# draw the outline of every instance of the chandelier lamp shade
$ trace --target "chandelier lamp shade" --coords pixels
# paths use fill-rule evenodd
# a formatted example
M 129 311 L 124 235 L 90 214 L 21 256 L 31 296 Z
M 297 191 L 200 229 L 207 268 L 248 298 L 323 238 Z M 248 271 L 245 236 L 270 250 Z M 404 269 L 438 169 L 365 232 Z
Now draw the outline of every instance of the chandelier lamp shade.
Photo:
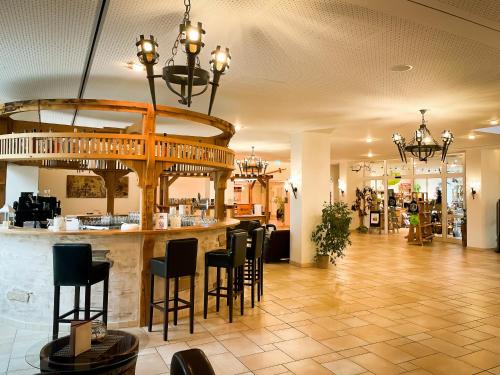
M 252 145 L 252 152 L 250 156 L 245 158 L 242 160 L 235 160 L 242 175 L 260 175 L 265 174 L 268 166 L 269 162 L 255 155 L 254 147 Z
M 212 110 L 221 75 L 228 69 L 231 58 L 228 47 L 223 50 L 219 45 L 212 53 L 210 63 L 210 69 L 213 73 L 213 79 L 210 83 L 210 74 L 207 70 L 201 69 L 199 55 L 205 45 L 203 39 L 205 32 L 201 22 L 191 23 L 190 14 L 191 7 L 190 0 L 184 0 L 185 7 L 184 18 L 179 27 L 179 32 L 172 48 L 172 54 L 166 62 L 161 75 L 155 75 L 154 66 L 158 61 L 158 44 L 152 35 L 147 40 L 142 34 L 136 43 L 139 62 L 145 66 L 154 108 L 156 109 L 155 78 L 162 78 L 171 92 L 179 97 L 179 103 L 191 107 L 193 97 L 201 95 L 208 89 L 208 84 L 212 85 L 208 114 L 210 115 Z M 175 64 L 179 44 L 186 55 L 186 64 Z
M 449 148 L 454 139 L 452 132 L 448 130 L 443 131 L 441 138 L 442 144 L 439 144 L 432 136 L 430 131 L 427 127 L 425 117 L 426 109 L 421 109 L 420 112 L 422 117 L 422 121 L 420 127 L 415 132 L 413 139 L 408 144 L 406 141 L 399 133 L 393 133 L 392 140 L 397 147 L 402 161 L 406 163 L 407 159 L 406 153 L 409 153 L 420 161 L 427 162 L 428 159 L 433 157 L 436 152 L 441 152 L 441 161 L 444 162 Z

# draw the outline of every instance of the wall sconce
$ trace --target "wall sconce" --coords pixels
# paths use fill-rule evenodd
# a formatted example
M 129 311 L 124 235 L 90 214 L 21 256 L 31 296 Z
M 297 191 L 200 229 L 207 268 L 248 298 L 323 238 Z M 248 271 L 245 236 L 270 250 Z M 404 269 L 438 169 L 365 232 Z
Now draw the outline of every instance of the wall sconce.
M 477 193 L 477 192 L 474 187 L 471 187 L 471 191 L 472 197 L 474 200 L 476 195 Z
M 345 191 L 346 188 L 345 183 L 342 179 L 338 179 L 338 188 L 340 193 L 342 197 L 344 197 Z
M 285 185 L 285 190 L 288 194 L 289 188 L 288 190 L 287 185 L 293 193 L 295 199 L 296 197 L 297 199 L 297 190 L 298 192 L 297 186 L 294 186 L 293 181 L 290 179 L 288 179 Z

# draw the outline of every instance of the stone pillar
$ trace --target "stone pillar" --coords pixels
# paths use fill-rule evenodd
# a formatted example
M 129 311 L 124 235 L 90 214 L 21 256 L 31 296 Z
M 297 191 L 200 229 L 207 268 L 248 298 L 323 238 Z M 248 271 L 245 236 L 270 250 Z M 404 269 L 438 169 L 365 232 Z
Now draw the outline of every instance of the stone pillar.
M 290 179 L 297 188 L 297 199 L 291 191 L 289 195 L 291 202 L 291 218 L 290 222 L 291 242 L 290 262 L 295 265 L 305 267 L 314 265 L 315 247 L 310 238 L 314 228 L 320 221 L 323 204 L 329 202 L 330 184 L 330 140 L 323 134 L 305 132 L 291 136 L 291 162 Z
M 499 198 L 500 200 L 500 149 L 492 150 L 481 150 L 475 149 L 466 151 L 466 186 L 465 191 L 467 214 L 467 228 L 468 246 L 478 248 L 496 248 L 497 233 L 496 232 L 496 205 Z M 473 200 L 471 192 L 472 187 L 476 190 L 477 194 Z

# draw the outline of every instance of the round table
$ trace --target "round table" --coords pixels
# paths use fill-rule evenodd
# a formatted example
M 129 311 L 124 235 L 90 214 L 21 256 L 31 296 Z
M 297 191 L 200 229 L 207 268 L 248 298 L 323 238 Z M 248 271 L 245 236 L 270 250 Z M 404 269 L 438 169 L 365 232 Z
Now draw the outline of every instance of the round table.
M 31 348 L 26 355 L 26 361 L 32 366 L 41 370 L 42 373 L 72 374 L 76 373 L 95 374 L 110 374 L 117 375 L 122 374 L 127 375 L 135 373 L 135 367 L 137 358 L 139 351 L 139 339 L 134 335 L 127 332 L 113 330 L 109 330 L 104 341 L 100 343 L 93 343 L 90 350 L 81 354 L 77 357 L 73 357 L 68 354 L 69 336 L 66 336 L 47 343 L 38 343 Z

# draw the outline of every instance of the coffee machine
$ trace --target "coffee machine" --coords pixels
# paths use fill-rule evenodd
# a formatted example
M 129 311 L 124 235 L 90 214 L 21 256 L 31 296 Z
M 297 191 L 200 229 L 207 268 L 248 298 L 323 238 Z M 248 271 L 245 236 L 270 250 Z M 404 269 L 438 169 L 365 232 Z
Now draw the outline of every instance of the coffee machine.
M 36 196 L 31 192 L 22 192 L 18 201 L 14 202 L 13 207 L 15 211 L 15 226 L 23 227 L 25 222 L 33 222 L 33 227 L 47 228 L 48 219 L 52 219 L 57 215 L 61 215 L 61 210 L 60 201 L 55 197 Z

